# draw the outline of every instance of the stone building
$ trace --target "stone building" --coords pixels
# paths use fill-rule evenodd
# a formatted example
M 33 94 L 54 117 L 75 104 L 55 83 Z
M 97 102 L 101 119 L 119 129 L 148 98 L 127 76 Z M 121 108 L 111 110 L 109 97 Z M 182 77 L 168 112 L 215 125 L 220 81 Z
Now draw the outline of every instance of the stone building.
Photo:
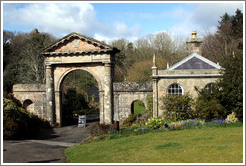
M 217 79 L 221 77 L 221 70 L 224 70 L 220 65 L 213 62 L 201 56 L 201 45 L 202 43 L 200 38 L 196 38 L 196 32 L 192 32 L 192 38 L 187 40 L 187 50 L 189 54 L 188 56 L 179 62 L 170 67 L 165 70 L 158 70 L 155 64 L 155 56 L 153 59 L 152 75 L 153 83 L 153 112 L 154 116 L 159 116 L 163 115 L 164 110 L 162 108 L 161 97 L 169 94 L 176 95 L 187 93 L 189 93 L 193 98 L 197 97 L 197 93 L 195 90 L 195 86 L 199 88 L 199 89 L 208 88 L 214 84 Z
M 196 32 L 192 32 L 192 39 L 187 39 L 187 52 L 190 54 L 184 59 L 165 70 L 158 70 L 155 64 L 155 55 L 153 59 L 152 76 L 153 82 L 144 82 L 140 83 L 132 82 L 114 83 L 113 77 L 114 57 L 119 50 L 99 41 L 77 33 L 72 33 L 62 38 L 55 43 L 43 50 L 41 54 L 45 57 L 46 73 L 46 84 L 42 85 L 24 84 L 18 84 L 13 86 L 13 92 L 15 97 L 21 101 L 28 111 L 33 113 L 44 119 L 48 120 L 52 123 L 57 123 L 62 124 L 61 91 L 61 85 L 66 75 L 75 70 L 83 70 L 89 72 L 96 80 L 98 84 L 96 87 L 98 88 L 97 100 L 99 100 L 100 123 L 110 124 L 114 121 L 122 121 L 128 117 L 132 112 L 132 106 L 134 101 L 141 100 L 146 105 L 146 99 L 147 95 L 153 95 L 153 116 L 159 116 L 163 115 L 164 110 L 161 109 L 161 97 L 170 94 L 183 94 L 188 92 L 194 97 L 198 96 L 194 88 L 196 86 L 199 88 L 209 88 L 221 75 L 220 71 L 224 68 L 201 56 L 201 48 L 202 40 L 196 37 Z

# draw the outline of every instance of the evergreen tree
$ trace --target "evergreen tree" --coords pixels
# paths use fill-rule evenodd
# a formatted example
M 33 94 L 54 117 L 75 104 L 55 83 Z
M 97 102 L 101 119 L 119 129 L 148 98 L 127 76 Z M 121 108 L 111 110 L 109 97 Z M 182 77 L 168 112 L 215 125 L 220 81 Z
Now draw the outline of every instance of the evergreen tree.
M 228 57 L 227 61 L 228 62 L 224 64 L 225 70 L 221 79 L 219 82 L 219 86 L 221 90 L 220 93 L 220 101 L 227 111 L 227 115 L 233 112 L 236 112 L 238 118 L 241 120 L 243 119 L 243 51 L 239 51 L 235 53 L 235 54 Z

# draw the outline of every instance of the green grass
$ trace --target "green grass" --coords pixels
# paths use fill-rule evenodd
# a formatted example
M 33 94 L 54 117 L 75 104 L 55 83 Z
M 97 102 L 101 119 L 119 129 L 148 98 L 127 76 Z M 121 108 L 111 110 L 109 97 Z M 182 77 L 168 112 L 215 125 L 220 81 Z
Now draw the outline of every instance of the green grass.
M 134 114 L 144 114 L 146 111 L 144 105 L 145 104 L 141 101 L 135 101 L 134 104 Z
M 227 128 L 212 128 L 192 129 L 173 131 L 152 133 L 136 136 L 131 136 L 118 139 L 108 140 L 100 142 L 95 142 L 88 144 L 77 145 L 64 150 L 67 157 L 67 161 L 71 163 L 243 163 L 243 127 L 229 127 Z

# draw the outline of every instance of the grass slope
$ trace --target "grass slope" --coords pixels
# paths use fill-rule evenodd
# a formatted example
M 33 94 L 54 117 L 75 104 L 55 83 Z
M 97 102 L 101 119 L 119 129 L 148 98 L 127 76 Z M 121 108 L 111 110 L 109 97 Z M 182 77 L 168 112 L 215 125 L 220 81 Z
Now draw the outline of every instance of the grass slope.
M 66 149 L 67 161 L 71 163 L 243 163 L 243 127 L 231 127 L 229 128 L 206 128 L 164 132 L 152 133 L 142 135 L 110 140 L 79 145 Z

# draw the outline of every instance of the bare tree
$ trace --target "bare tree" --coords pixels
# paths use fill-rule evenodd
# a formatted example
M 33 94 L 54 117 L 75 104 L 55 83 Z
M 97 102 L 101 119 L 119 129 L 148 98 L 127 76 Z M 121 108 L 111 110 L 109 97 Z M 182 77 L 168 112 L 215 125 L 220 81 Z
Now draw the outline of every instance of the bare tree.
M 37 30 L 30 33 L 12 33 L 15 35 L 9 40 L 5 40 L 9 45 L 9 49 L 8 53 L 4 54 L 4 60 L 9 60 L 5 62 L 4 79 L 4 90 L 10 91 L 13 84 L 20 83 L 44 83 L 44 57 L 40 54 L 40 50 L 52 43 L 55 39 L 54 37 L 46 33 L 39 33 Z

